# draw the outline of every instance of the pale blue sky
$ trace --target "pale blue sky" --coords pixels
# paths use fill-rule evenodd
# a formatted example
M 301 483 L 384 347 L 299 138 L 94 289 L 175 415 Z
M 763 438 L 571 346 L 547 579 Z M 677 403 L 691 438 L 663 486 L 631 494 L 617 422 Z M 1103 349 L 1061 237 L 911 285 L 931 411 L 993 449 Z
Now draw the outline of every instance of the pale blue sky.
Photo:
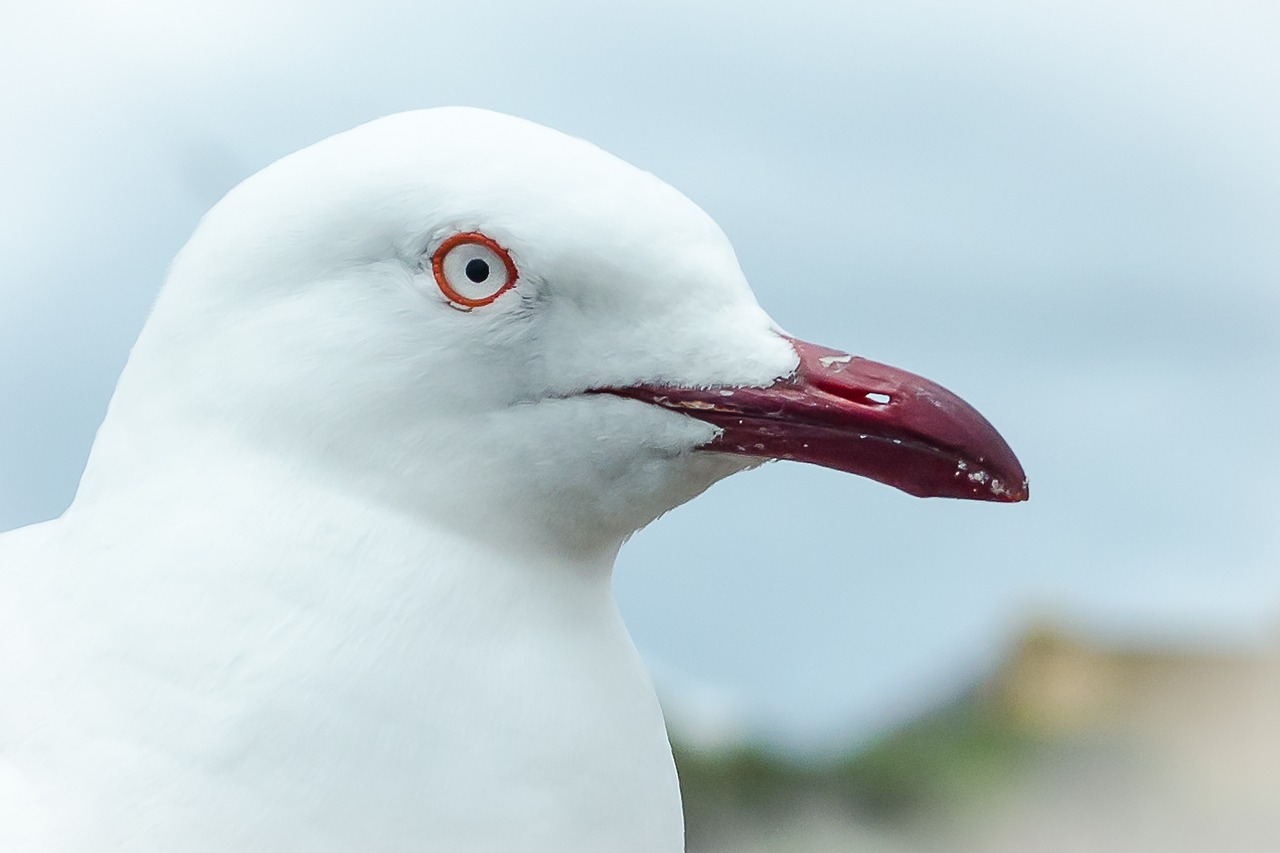
M 1255 627 L 1280 612 L 1280 456 L 1280 10 L 1266 2 L 790 3 L 748 11 L 743 4 L 287 3 L 164 4 L 154 1 L 111 12 L 73 1 L 3 12 L 0 28 L 0 225 L 0 529 L 56 515 L 67 504 L 110 391 L 171 258 L 205 209 L 239 179 L 287 152 L 381 113 L 459 102 L 512 112 L 588 138 L 670 181 L 706 208 L 728 232 L 761 302 L 791 333 L 924 373 L 977 404 L 1017 449 L 1032 480 L 1032 503 L 1016 507 L 915 500 L 869 482 L 810 467 L 774 465 L 727 482 L 643 532 L 624 550 L 616 587 L 638 645 L 670 685 L 689 686 L 729 716 L 792 737 L 868 731 L 974 673 L 1029 614 L 1060 612 L 1134 631 Z

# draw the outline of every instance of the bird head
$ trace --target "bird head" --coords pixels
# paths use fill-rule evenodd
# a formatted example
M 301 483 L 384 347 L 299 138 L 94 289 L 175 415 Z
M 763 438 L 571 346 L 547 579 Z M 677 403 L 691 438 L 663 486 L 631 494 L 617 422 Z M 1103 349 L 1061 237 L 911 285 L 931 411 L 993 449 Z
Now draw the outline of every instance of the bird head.
M 615 542 L 723 477 L 768 459 L 794 459 L 861 474 L 915 494 L 1007 501 L 1026 499 L 1026 478 L 1009 447 L 979 414 L 945 389 L 905 372 L 784 335 L 756 302 L 724 233 L 698 206 L 662 181 L 583 141 L 526 121 L 475 109 L 445 108 L 394 115 L 353 129 L 284 158 L 244 181 L 210 211 L 177 259 L 127 367 L 99 441 L 131 442 L 136 453 L 192 453 L 173 438 L 178 423 L 267 457 L 295 462 L 294 469 L 391 507 L 499 539 L 526 543 L 532 535 L 589 548 Z

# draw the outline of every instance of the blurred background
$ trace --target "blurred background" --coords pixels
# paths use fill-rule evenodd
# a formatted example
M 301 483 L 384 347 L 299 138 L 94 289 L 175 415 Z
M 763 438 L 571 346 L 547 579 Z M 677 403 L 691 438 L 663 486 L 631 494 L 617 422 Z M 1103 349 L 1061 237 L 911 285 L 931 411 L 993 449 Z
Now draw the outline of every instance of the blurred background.
M 911 499 L 884 486 L 816 468 L 776 464 L 730 480 L 639 533 L 623 552 L 615 583 L 622 610 L 667 705 L 685 789 L 690 851 L 979 850 L 1273 850 L 1280 830 L 1280 158 L 1280 7 L 1260 0 L 1011 2 L 530 3 L 63 2 L 0 9 L 0 530 L 55 516 L 67 505 L 118 373 L 172 258 L 208 207 L 240 179 L 309 142 L 388 112 L 465 103 L 517 114 L 589 139 L 679 187 L 722 223 L 763 306 L 791 333 L 923 373 L 958 392 L 991 418 L 1019 454 L 1031 478 L 1032 502 L 1013 507 Z

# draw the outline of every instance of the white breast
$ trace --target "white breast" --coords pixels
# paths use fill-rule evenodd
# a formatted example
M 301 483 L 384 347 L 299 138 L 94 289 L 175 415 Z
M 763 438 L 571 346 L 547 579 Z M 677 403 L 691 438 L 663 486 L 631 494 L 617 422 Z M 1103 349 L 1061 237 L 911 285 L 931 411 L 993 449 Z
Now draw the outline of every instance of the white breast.
M 660 709 L 609 593 L 612 552 L 571 560 L 533 552 L 516 555 L 360 504 L 297 478 L 264 476 L 261 459 L 240 468 L 224 460 L 216 480 L 183 479 L 186 511 L 157 528 L 142 509 L 167 499 L 156 483 L 119 496 L 115 509 L 47 524 L 0 544 L 11 591 L 7 604 L 0 694 L 40 698 L 5 708 L 2 784 L 24 791 L 21 814 L 0 815 L 0 849 L 17 849 L 25 839 L 41 850 L 225 850 L 676 851 L 683 848 L 679 792 Z M 251 502 L 226 502 L 225 492 L 250 487 L 258 496 Z

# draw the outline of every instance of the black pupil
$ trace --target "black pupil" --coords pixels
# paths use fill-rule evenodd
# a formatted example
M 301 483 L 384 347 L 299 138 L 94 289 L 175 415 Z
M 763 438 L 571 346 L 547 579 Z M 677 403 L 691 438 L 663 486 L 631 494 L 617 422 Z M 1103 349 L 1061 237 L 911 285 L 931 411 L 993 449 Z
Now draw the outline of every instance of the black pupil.
M 476 258 L 469 261 L 465 268 L 465 273 L 472 282 L 479 283 L 484 281 L 488 278 L 490 271 L 489 265 L 486 261 Z

